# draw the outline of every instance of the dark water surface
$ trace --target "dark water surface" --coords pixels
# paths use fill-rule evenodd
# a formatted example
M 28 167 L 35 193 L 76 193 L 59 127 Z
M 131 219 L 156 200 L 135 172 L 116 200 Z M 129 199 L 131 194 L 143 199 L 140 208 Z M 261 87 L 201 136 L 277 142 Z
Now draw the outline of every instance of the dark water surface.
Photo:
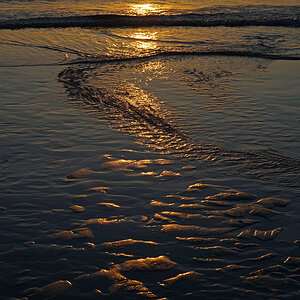
M 0 233 L 0 298 L 47 299 L 148 299 L 297 299 L 299 295 L 299 211 L 299 63 L 299 7 L 297 2 L 282 3 L 231 1 L 225 8 L 221 2 L 212 7 L 206 2 L 170 2 L 145 5 L 119 2 L 95 1 L 49 1 L 35 2 L 1 1 L 0 27 L 5 28 L 24 28 L 20 30 L 1 29 L 0 42 L 0 121 L 1 125 L 0 136 Z M 86 16 L 98 14 L 97 22 L 109 13 L 132 17 L 155 14 L 148 27 L 124 26 L 106 18 L 112 26 L 85 28 L 78 27 Z M 59 27 L 69 17 L 76 18 L 71 28 L 25 28 L 30 27 L 50 27 L 49 19 Z M 166 23 L 172 15 L 181 20 L 181 24 Z M 161 27 L 153 26 L 157 19 Z

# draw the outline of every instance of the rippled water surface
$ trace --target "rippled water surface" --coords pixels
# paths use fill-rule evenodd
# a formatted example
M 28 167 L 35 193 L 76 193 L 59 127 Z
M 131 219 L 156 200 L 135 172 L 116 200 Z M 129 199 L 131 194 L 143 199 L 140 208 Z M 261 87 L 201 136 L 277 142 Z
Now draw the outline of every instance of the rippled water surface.
M 209 25 L 144 27 L 124 27 L 120 25 L 86 28 L 26 28 L 19 30 L 1 29 L 0 46 L 0 148 L 0 200 L 0 266 L 0 294 L 3 299 L 96 299 L 100 298 L 125 299 L 297 299 L 299 295 L 299 168 L 299 36 L 298 19 L 285 18 L 291 8 L 283 7 L 263 7 L 274 19 L 275 24 L 260 26 L 262 20 L 272 21 L 257 14 L 259 7 L 253 4 L 281 5 L 265 1 L 250 3 L 232 1 L 226 5 L 243 5 L 224 8 L 221 2 L 211 9 L 206 1 L 192 4 L 181 1 L 177 3 L 155 4 L 161 11 L 151 11 L 157 14 L 182 14 L 204 8 L 219 22 L 232 22 L 230 27 Z M 117 11 L 119 2 L 101 2 L 101 7 L 95 8 L 95 1 L 57 1 L 29 2 L 21 14 L 24 2 L 2 1 L 0 6 L 11 12 L 3 18 L 0 14 L 0 25 L 15 26 L 21 18 L 38 18 L 40 27 L 49 27 L 47 18 L 63 14 L 55 21 L 58 26 L 64 18 L 111 12 L 132 14 L 132 3 Z M 229 17 L 237 10 L 243 18 L 248 10 L 259 26 L 239 26 Z M 297 2 L 288 1 L 293 11 L 297 16 Z M 139 6 L 145 10 L 147 15 L 152 6 Z M 197 11 L 197 22 L 205 13 Z M 136 16 L 145 13 L 136 9 Z M 189 15 L 185 21 L 192 22 Z
M 79 1 L 75 0 L 49 0 L 41 1 L 29 0 L 25 1 L 19 0 L 0 0 L 1 13 L 0 15 L 3 19 L 36 17 L 47 16 L 59 16 L 82 15 L 109 14 L 115 13 L 116 14 L 139 15 L 160 14 L 181 13 L 194 11 L 205 8 L 211 9 L 212 5 L 221 7 L 225 5 L 229 6 L 244 5 L 300 5 L 297 0 L 280 1 L 280 0 L 227 0 L 225 4 L 223 0 L 216 0 L 213 2 L 206 0 L 198 0 L 194 1 L 184 0 L 164 1 L 164 2 L 155 0 L 150 2 L 138 0 L 131 1 L 117 0 L 83 0 Z

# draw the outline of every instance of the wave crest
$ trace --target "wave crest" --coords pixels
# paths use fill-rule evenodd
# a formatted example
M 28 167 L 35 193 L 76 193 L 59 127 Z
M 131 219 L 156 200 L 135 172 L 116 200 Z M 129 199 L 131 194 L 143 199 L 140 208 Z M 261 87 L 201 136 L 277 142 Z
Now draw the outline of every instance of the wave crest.
M 208 12 L 206 11 L 194 13 L 165 15 L 157 15 L 137 16 L 110 14 L 83 16 L 42 17 L 23 19 L 13 19 L 0 21 L 0 29 L 44 28 L 89 27 L 103 27 L 107 28 L 120 27 L 141 27 L 164 26 L 189 26 L 202 27 L 225 26 L 235 27 L 248 26 L 279 26 L 300 28 L 300 20 L 299 16 L 300 6 L 295 6 L 283 7 L 282 10 L 272 7 L 268 9 L 255 6 L 257 9 L 253 10 L 253 7 L 243 7 L 238 10 L 234 9 L 222 11 L 214 10 Z

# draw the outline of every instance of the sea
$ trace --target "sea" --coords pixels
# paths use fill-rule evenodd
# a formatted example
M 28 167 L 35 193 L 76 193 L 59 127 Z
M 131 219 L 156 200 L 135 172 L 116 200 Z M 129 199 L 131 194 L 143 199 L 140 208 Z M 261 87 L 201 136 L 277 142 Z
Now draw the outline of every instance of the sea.
M 193 0 L 98 0 L 0 0 L 0 299 L 281 299 L 300 299 L 300 130 L 300 4 L 299 0 Z

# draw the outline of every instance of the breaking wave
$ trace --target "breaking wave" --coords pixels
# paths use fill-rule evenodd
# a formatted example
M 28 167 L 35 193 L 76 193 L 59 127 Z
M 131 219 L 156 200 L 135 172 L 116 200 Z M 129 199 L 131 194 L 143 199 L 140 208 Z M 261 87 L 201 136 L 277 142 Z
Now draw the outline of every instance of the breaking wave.
M 89 16 L 80 15 L 53 17 L 45 16 L 29 18 L 14 18 L 7 20 L 0 20 L 0 29 L 42 28 L 89 27 L 105 27 L 103 28 L 124 27 L 179 26 L 209 27 L 218 26 L 240 27 L 243 26 L 279 26 L 300 28 L 300 17 L 299 19 L 300 6 L 262 6 L 235 6 L 233 7 L 219 6 L 198 10 L 191 13 L 141 16 L 137 15 L 104 14 L 96 15 L 87 15 Z

